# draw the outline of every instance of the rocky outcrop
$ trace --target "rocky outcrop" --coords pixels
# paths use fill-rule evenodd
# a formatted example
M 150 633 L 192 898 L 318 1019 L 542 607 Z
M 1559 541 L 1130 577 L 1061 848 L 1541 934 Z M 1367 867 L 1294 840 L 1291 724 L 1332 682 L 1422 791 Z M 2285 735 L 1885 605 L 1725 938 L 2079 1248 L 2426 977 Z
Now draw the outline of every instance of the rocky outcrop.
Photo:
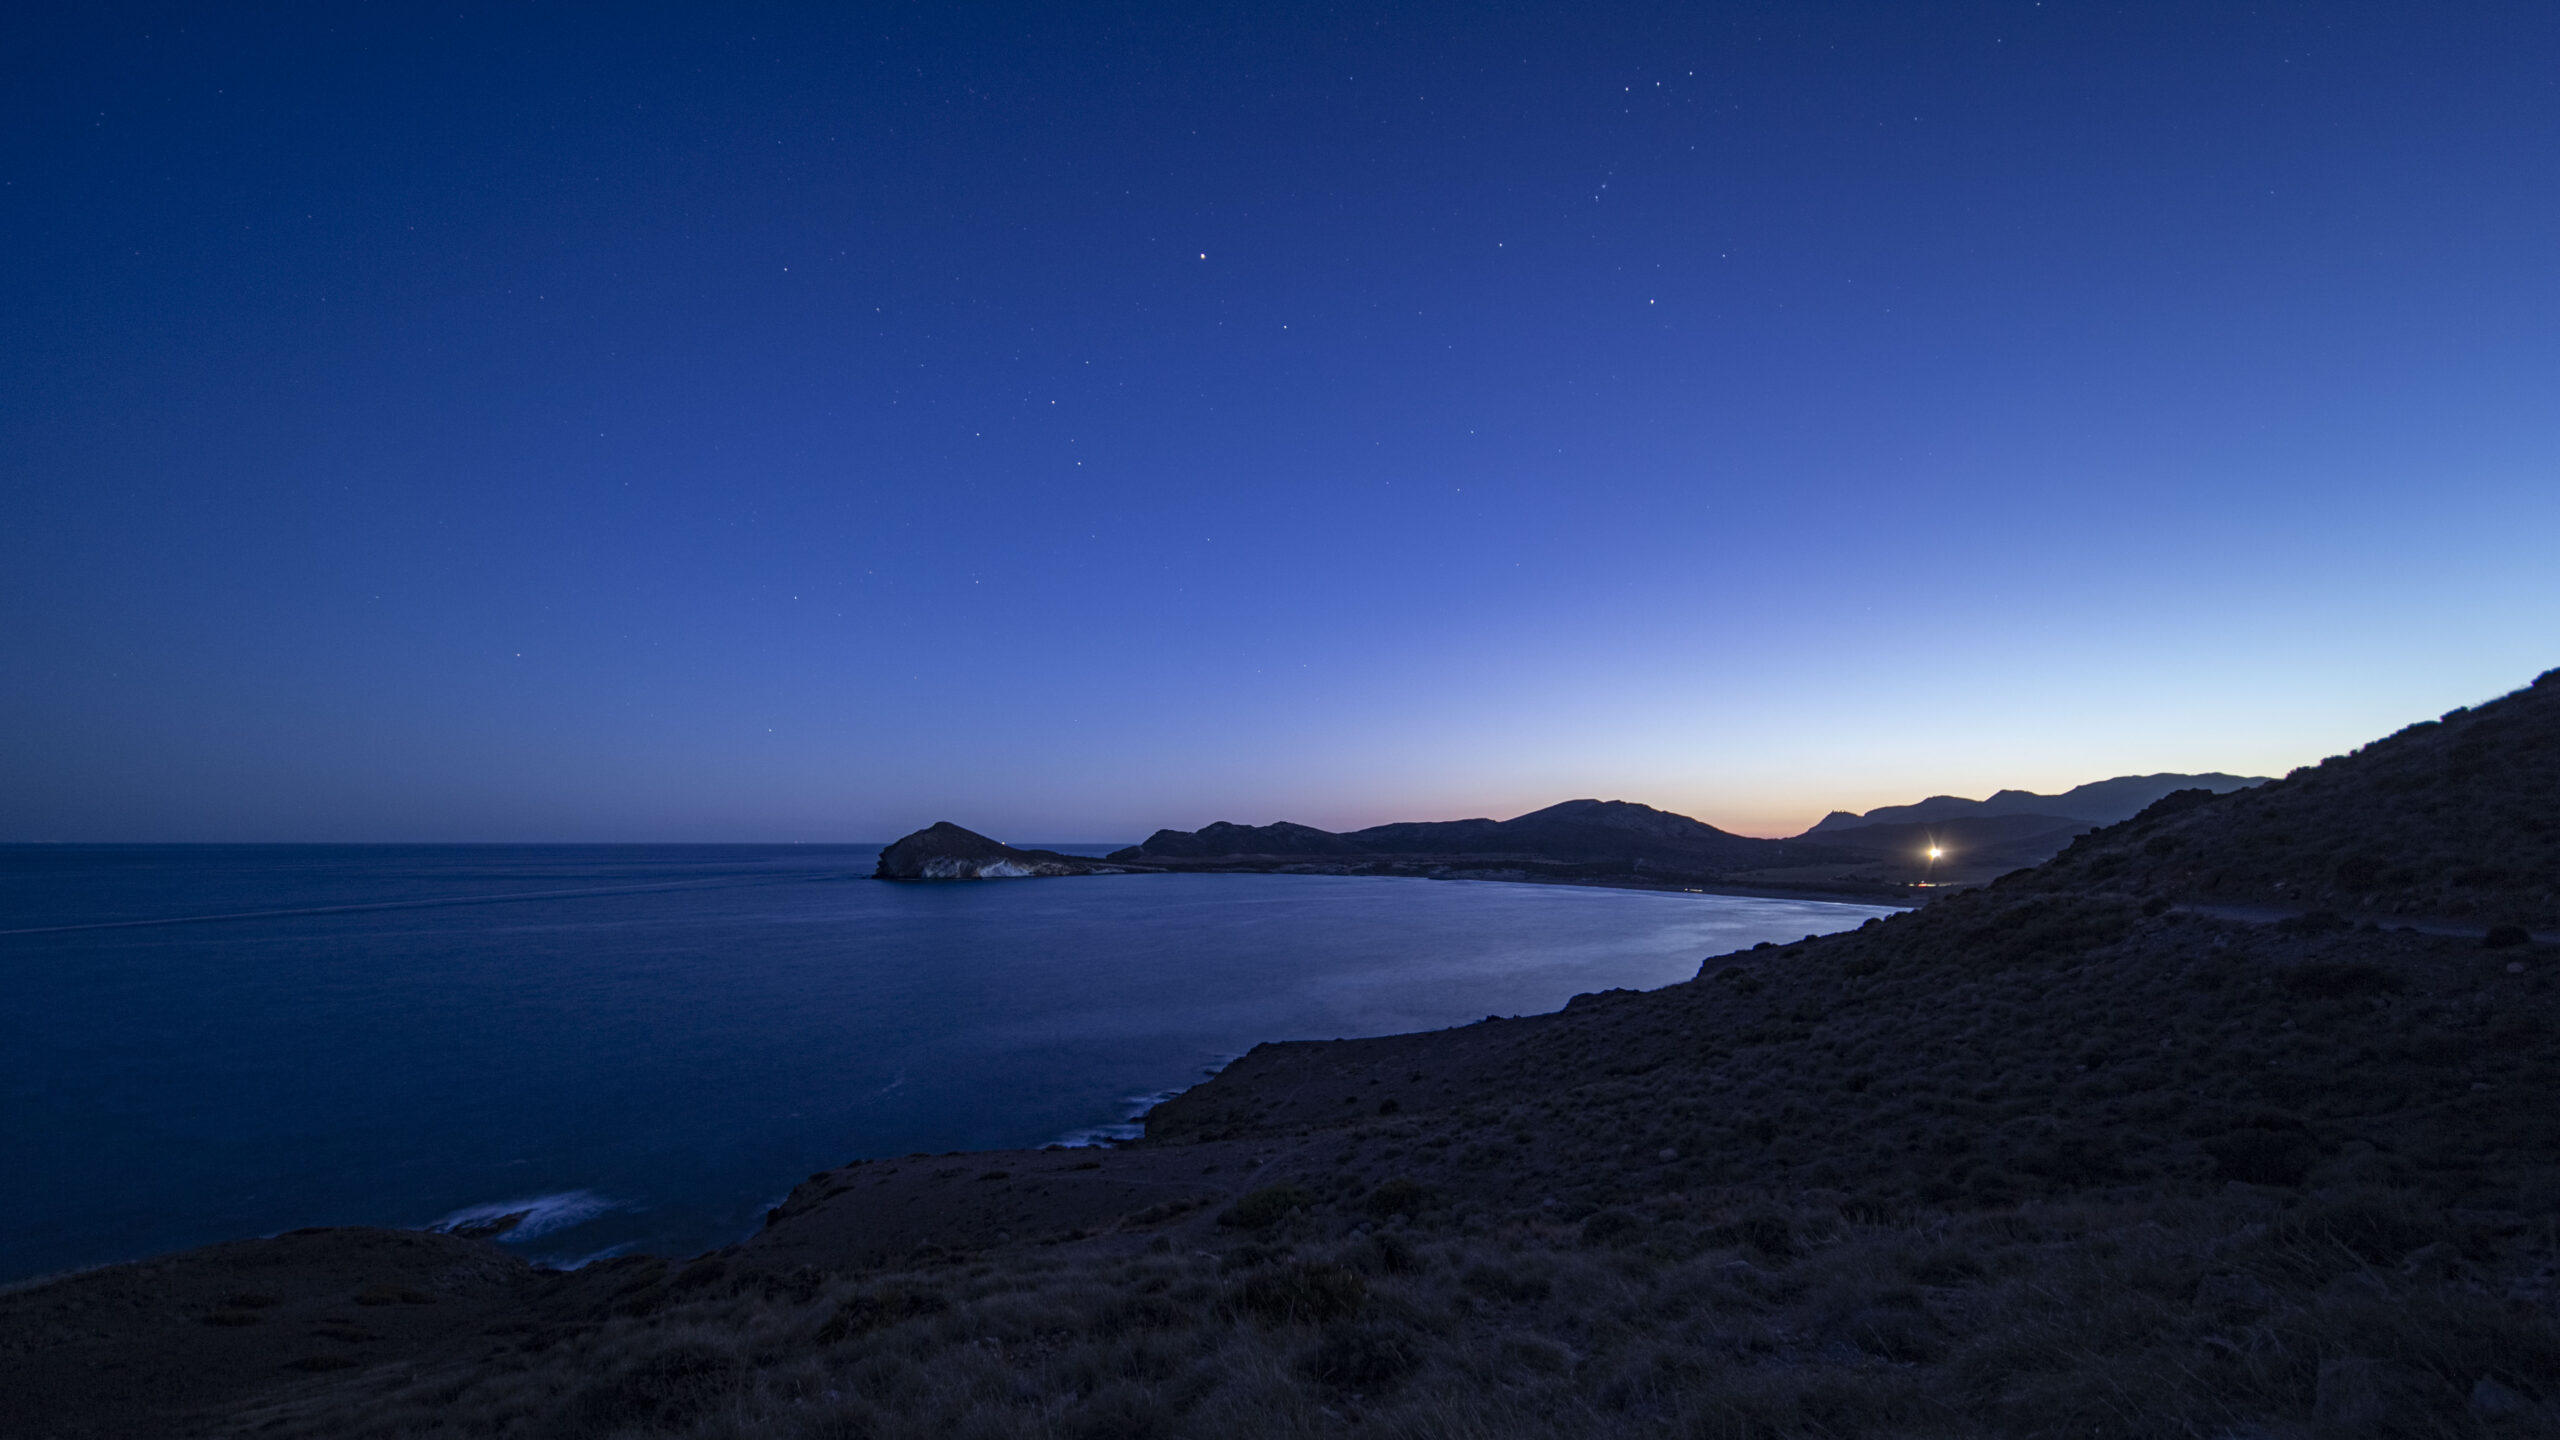
M 946 821 L 910 834 L 883 849 L 875 871 L 875 878 L 905 880 L 947 880 L 1024 878 L 1068 875 L 1125 873 L 1131 867 L 1043 850 L 1013 848 Z

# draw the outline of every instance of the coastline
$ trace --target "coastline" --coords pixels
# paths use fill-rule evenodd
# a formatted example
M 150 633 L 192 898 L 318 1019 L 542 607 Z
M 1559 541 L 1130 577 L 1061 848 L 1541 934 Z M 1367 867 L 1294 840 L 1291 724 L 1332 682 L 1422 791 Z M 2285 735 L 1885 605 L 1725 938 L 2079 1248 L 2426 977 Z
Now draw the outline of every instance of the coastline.
M 1368 1038 L 1267 1043 L 1150 1110 L 1134 1144 L 901 1155 L 811 1173 L 748 1239 L 681 1260 L 647 1254 L 547 1270 L 480 1238 L 347 1227 L 204 1247 L 0 1291 L 0 1432 L 55 1436 L 633 1431 L 909 1436 L 1514 1434 L 1813 1433 L 1972 1434 L 2090 1431 L 2356 1433 L 2545 1433 L 2560 1421 L 2560 1304 L 2545 1221 L 2560 1187 L 2547 1096 L 2560 1067 L 2560 968 L 2541 944 L 2560 839 L 2534 817 L 2488 825 L 2516 790 L 2547 797 L 2560 770 L 2560 671 L 2524 690 L 2254 790 L 2154 809 L 2081 836 L 2053 860 L 1850 930 L 1730 951 L 1660 989 L 1587 991 L 1555 1011 Z M 1387 865 L 1300 861 L 1180 869 L 1484 879 L 1708 893 L 1689 877 L 1422 859 Z M 2434 869 L 2336 861 L 2336 839 L 2380 833 L 2443 851 Z M 1718 892 L 1809 899 L 1813 886 L 1716 885 Z
M 906 1155 L 851 1163 L 809 1175 L 748 1239 L 691 1258 L 630 1254 L 564 1272 L 536 1266 L 485 1238 L 347 1226 L 206 1246 L 0 1289 L 0 1395 L 0 1429 L 58 1437 L 229 1432 L 241 1416 L 287 1417 L 279 1435 L 328 1435 L 406 1415 L 425 1425 L 465 1383 L 486 1407 L 532 1372 L 559 1404 L 598 1408 L 674 1356 L 729 1386 L 729 1349 L 698 1338 L 720 1329 L 844 1370 L 896 1353 L 1049 1367 L 1039 1334 L 1006 1328 L 1028 1297 L 1090 1331 L 1101 1350 L 1140 1340 L 1241 1346 L 1253 1364 L 1308 1373 L 1310 1346 L 1376 1339 L 1375 1404 L 1455 1404 L 1462 1392 L 1404 1375 L 1465 1369 L 1481 1346 L 1565 1345 L 1633 1375 L 1677 1335 L 1649 1322 L 1595 1341 L 1556 1296 L 1635 1283 L 1660 1306 L 1692 1296 L 1819 1338 L 1844 1321 L 1804 1296 L 1880 1294 L 1841 1313 L 1929 1328 L 1845 1331 L 1848 1348 L 1724 1361 L 1739 1378 L 1833 1393 L 1902 1355 L 1899 1383 L 1939 1386 L 1951 1414 L 1967 1393 L 1940 1360 L 1970 1334 L 2026 1329 L 2097 1341 L 2114 1321 L 2051 1306 L 2040 1281 L 2057 1245 L 2125 1286 L 2159 1264 L 2209 1277 L 2232 1244 L 2282 1218 L 2304 1186 L 2391 1183 L 2412 1235 L 2464 1234 L 2466 1263 L 2500 1275 L 2531 1258 L 2471 1175 L 2443 1194 L 2296 1137 L 2351 1123 L 2392 1153 L 2435 1142 L 2459 1090 L 2466 1150 L 2525 1123 L 2529 1094 L 2416 1071 L 2337 1083 L 2330 1063 L 2228 1066 L 2206 1095 L 2167 1088 L 2146 1053 L 2151 1009 L 2110 1003 L 2128 977 L 2150 1006 L 2225 1015 L 2231 998 L 2192 983 L 2200 966 L 2273 978 L 2242 991 L 2246 1053 L 2298 1036 L 2290 1019 L 2335 976 L 2391 975 L 2414 998 L 2457 999 L 2494 983 L 2511 1006 L 2548 993 L 2540 971 L 2451 936 L 2319 934 L 2175 911 L 2147 917 L 2118 894 L 2052 895 L 2014 884 L 1840 934 L 1717 957 L 1663 990 L 1585 993 L 1552 1012 L 1376 1038 L 1268 1043 L 1153 1108 L 1135 1144 Z M 2062 1039 L 2013 1026 L 1985 1033 L 1967 986 L 2018 1005 L 2061 985 Z M 1893 1054 L 1953 1058 L 1952 1084 L 1919 1109 L 1868 1070 Z M 2326 1269 L 2248 1293 L 2327 1328 L 2339 1302 Z M 2212 1291 L 2147 1344 L 2173 1355 L 2221 1322 Z M 1505 1382 L 1578 1395 L 1576 1366 L 1540 1362 Z M 1912 1253 L 1909 1220 L 1935 1214 L 1957 1250 Z M 1915 1265 L 1945 1308 L 1911 1309 L 1896 1277 Z M 1948 1172 L 1935 1139 L 1952 1122 L 1971 1139 L 1964 1165 Z M 2443 1300 L 2428 1273 L 2410 1271 L 2385 1300 Z M 2128 1092 L 2166 1108 L 2154 1123 L 2121 1129 Z M 1086 1351 L 1069 1345 L 1043 1386 L 1069 1385 Z M 1984 926 L 2030 947 L 1985 958 Z M 2456 1343 L 2486 1353 L 2468 1313 L 2453 1320 Z M 104 1394 L 86 1378 L 113 1370 L 142 1382 Z M 2318 1035 L 2340 1057 L 2368 1037 Z M 2302 1130 L 2265 1128 L 2270 1103 Z
M 1947 884 L 1920 894 L 1902 885 L 1861 886 L 1834 884 L 1793 885 L 1780 882 L 1742 882 L 1673 876 L 1660 877 L 1547 873 L 1519 865 L 1466 865 L 1429 861 L 1300 862 L 1275 860 L 1267 863 L 1219 862 L 1132 865 L 1117 874 L 1287 874 L 1555 885 L 1766 899 L 1916 908 L 1970 886 Z
M 1103 1125 L 1131 1135 L 1131 1098 L 1198 1082 L 1197 1065 L 1273 1038 L 1390 1033 L 1557 1008 L 1574 992 L 1684 980 L 1704 954 L 1851 926 L 1885 910 L 1783 898 L 1672 904 L 1507 890 L 1229 880 L 1053 890 L 854 884 L 854 854 L 811 854 L 770 876 L 770 866 L 718 858 L 750 888 L 708 898 L 541 900 L 546 956 L 530 970 L 507 953 L 514 923 L 486 924 L 435 909 L 376 918 L 343 903 L 417 867 L 417 856 L 327 861 L 326 911 L 242 923 L 229 916 L 274 905 L 207 903 L 185 871 L 176 887 L 189 912 L 227 917 L 173 949 L 166 929 L 137 931 L 171 958 L 150 1023 L 189 1043 L 230 1005 L 233 989 L 325 979 L 332 954 L 378 934 L 426 934 L 454 955 L 449 1011 L 485 991 L 565 997 L 624 980 L 620 957 L 636 948 L 670 957 L 630 992 L 634 1016 L 615 1037 L 691 1021 L 766 1059 L 761 1085 L 708 1087 L 682 1123 L 635 1113 L 576 1130 L 573 1103 L 606 1070 L 666 1074 L 668 1061 L 605 1062 L 528 1098 L 515 1125 L 534 1171 L 458 1150 L 432 1172 L 400 1170 L 399 1142 L 367 1118 L 514 1102 L 513 1077 L 543 1074 L 548 1060 L 397 1071 L 296 1019 L 262 1021 L 329 1087 L 306 1103 L 248 1071 L 198 1102 L 222 1107 L 222 1146 L 162 1147 L 154 1162 L 184 1183 L 186 1200 L 89 1184 L 130 1140 L 64 1120 L 20 1229 L 0 1251 L 0 1274 L 15 1281 L 320 1223 L 423 1226 L 462 1207 L 591 1188 L 610 1201 L 586 1228 L 525 1243 L 533 1227 L 505 1237 L 510 1252 L 564 1267 L 612 1249 L 685 1255 L 741 1240 L 801 1175 L 822 1163 L 956 1145 L 1035 1146 Z M 294 1160 L 278 1116 L 309 1115 L 349 1175 L 428 1175 L 379 1205 L 372 1180 L 327 1191 L 328 1204 L 264 1182 Z M 516 857 L 461 854 L 444 889 L 474 901 L 506 887 L 487 878 L 493 863 L 522 864 L 535 896 L 556 896 L 564 853 L 538 848 Z M 989 1008 L 945 1007 L 923 1021 L 876 1002 L 876 984 L 931 985 L 956 974 L 1005 991 Z M 60 1018 L 66 1064 L 84 1054 L 92 990 L 78 965 L 50 965 L 42 1002 Z M 502 1012 L 493 1030 L 526 1054 L 597 1044 Z M 389 1026 L 398 983 L 333 992 L 334 1012 Z M 1143 1013 L 1149 1030 L 1134 1045 L 1092 1048 L 1074 1037 Z M 83 956 L 101 943 L 73 934 L 27 942 L 29 955 Z M 100 1080 L 98 1093 L 147 1099 L 156 1070 Z M 685 1157 L 757 1136 L 733 1166 L 701 1168 Z M 674 855 L 639 854 L 587 885 L 661 869 Z M 839 956 L 852 936 L 873 956 L 859 975 L 844 975 Z M 253 976 L 222 962 L 246 944 L 262 957 Z M 1073 1018 L 1064 1029 L 1015 1033 L 1004 1025 L 1048 1026 L 1063 1005 Z M 197 868 L 232 885 L 228 857 L 213 855 Z M 86 908 L 149 915 L 134 897 Z M 723 954 L 756 954 L 745 984 Z M 1001 1060 L 973 1057 L 992 1026 Z M 95 1190 L 110 1198 L 82 1205 L 54 1199 Z M 49 1051 L 15 1056 L 33 1074 Z M 410 913 L 438 917 L 421 933 Z

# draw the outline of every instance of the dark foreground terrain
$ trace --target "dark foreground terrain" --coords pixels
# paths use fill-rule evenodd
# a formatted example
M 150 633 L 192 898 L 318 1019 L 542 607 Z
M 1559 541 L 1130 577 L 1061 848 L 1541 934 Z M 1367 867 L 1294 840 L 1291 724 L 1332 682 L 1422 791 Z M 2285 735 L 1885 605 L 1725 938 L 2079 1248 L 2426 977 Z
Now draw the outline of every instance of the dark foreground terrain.
M 810 1177 L 753 1240 L 694 1260 L 624 1259 L 565 1275 L 530 1270 L 485 1240 L 340 1229 L 214 1247 L 0 1294 L 0 1434 L 43 1435 L 1340 1436 L 2516 1436 L 2560 1434 L 2560 952 L 2552 943 L 2549 819 L 2560 811 L 2560 671 L 2527 690 L 2249 792 L 2169 798 L 2039 868 L 1852 933 L 1711 959 L 1692 983 L 1433 1034 L 1266 1046 L 1156 1112 L 1138 1146 L 873 1160 Z

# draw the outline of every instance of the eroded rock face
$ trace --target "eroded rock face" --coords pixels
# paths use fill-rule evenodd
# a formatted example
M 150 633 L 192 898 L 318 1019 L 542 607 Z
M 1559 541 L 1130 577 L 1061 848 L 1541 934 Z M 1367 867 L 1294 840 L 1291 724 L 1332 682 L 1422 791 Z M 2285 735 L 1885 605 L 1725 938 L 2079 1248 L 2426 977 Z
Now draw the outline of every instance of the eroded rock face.
M 1019 878 L 1104 873 L 1126 873 L 1126 868 L 1044 850 L 1019 850 L 947 822 L 940 822 L 896 841 L 884 849 L 874 873 L 877 879 L 953 880 Z
M 937 857 L 924 862 L 916 879 L 982 879 L 1025 878 L 1090 872 L 1083 868 L 1052 863 L 1026 862 L 1005 858 L 982 860 L 959 857 Z

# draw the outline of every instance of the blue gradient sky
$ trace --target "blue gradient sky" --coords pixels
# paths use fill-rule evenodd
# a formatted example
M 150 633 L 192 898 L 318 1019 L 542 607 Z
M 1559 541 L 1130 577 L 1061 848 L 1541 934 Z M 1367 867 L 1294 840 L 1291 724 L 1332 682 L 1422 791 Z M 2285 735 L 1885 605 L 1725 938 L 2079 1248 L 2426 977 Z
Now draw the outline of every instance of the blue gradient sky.
M 1639 799 L 1755 834 L 1796 831 L 1830 810 L 2168 769 L 2278 773 L 2560 665 L 2560 11 L 2548 6 L 2029 4 L 1968 6 L 551 8 L 532 15 L 396 9 L 13 11 L 0 58 L 0 839 L 883 839 L 941 817 L 1014 839 L 1131 839 L 1159 825 L 1502 816 L 1575 795 Z

